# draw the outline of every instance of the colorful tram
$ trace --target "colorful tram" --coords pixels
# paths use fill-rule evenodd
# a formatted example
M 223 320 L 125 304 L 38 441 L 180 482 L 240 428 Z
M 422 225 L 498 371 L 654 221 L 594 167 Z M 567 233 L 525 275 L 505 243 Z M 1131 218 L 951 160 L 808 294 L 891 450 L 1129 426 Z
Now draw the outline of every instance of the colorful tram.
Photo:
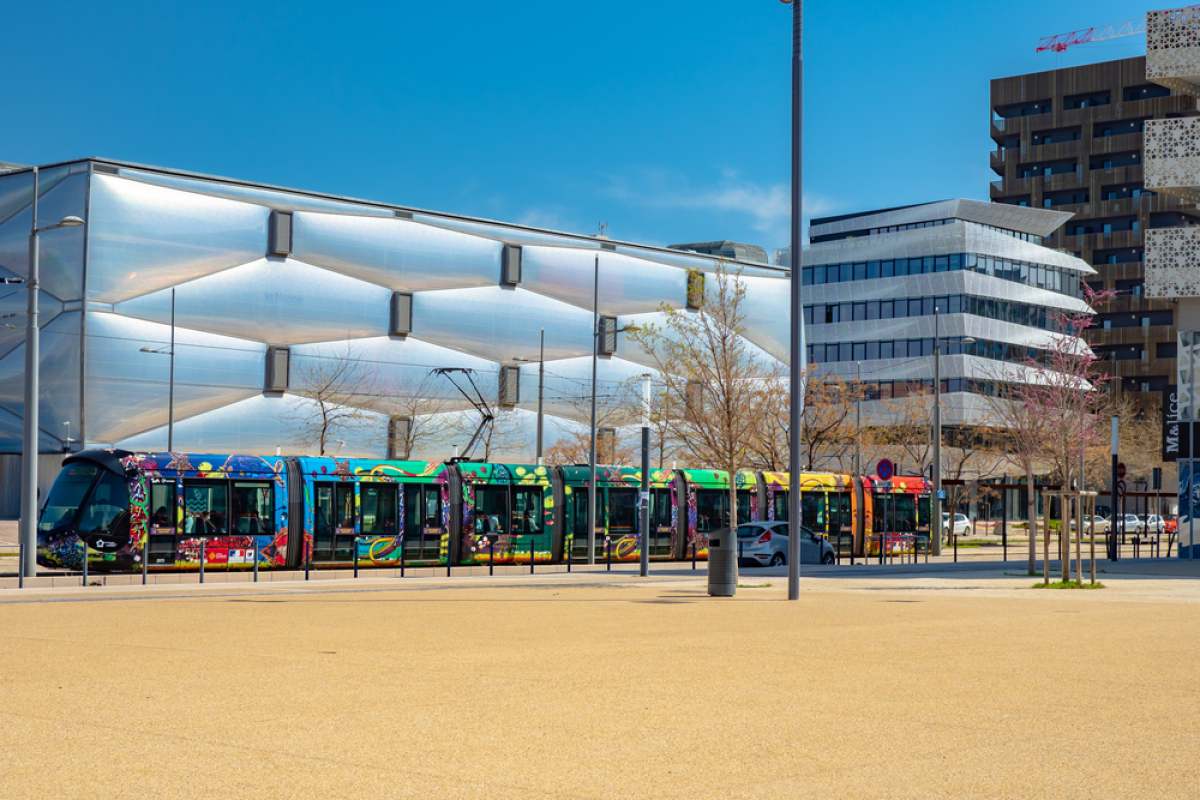
M 191 570 L 201 566 L 233 569 L 264 568 L 299 568 L 308 560 L 314 566 L 379 566 L 558 563 L 587 560 L 588 468 L 459 462 L 443 463 L 314 457 L 271 457 L 92 450 L 68 455 L 38 517 L 38 563 L 46 567 L 80 569 L 86 553 L 90 570 L 140 572 L 144 555 L 150 570 Z M 892 539 L 928 530 L 930 484 L 922 479 L 804 473 L 801 486 L 802 524 L 848 552 L 863 556 L 893 545 Z M 651 471 L 649 557 L 656 560 L 706 559 L 709 533 L 729 525 L 729 475 L 722 471 L 675 469 Z M 640 559 L 639 513 L 640 469 L 600 467 L 597 472 L 595 558 L 628 561 Z M 790 482 L 787 473 L 735 472 L 737 521 L 786 520 Z

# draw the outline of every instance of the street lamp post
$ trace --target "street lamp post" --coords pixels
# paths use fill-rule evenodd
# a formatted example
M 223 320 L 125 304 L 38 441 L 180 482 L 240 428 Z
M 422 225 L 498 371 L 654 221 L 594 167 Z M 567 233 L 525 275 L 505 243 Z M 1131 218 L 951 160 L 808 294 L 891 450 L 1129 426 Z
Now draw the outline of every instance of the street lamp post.
M 941 555 L 943 529 L 942 524 L 942 511 L 941 494 L 942 490 L 941 467 L 942 426 L 941 417 L 940 364 L 940 311 L 935 304 L 934 368 L 933 391 L 935 396 L 933 420 L 933 474 L 934 492 L 931 505 L 931 540 L 934 556 Z M 962 344 L 973 344 L 977 340 L 968 336 L 958 340 Z
M 802 100 L 803 78 L 802 32 L 803 0 L 780 0 L 793 7 L 792 100 L 790 289 L 789 428 L 790 439 L 789 456 L 790 487 L 788 505 L 790 531 L 787 562 L 788 570 L 788 600 L 799 600 L 801 499 L 800 494 L 801 472 L 801 429 L 803 413 L 804 340 L 801 289 L 802 256 L 801 241 L 802 195 Z
M 861 362 L 856 362 L 857 379 L 856 386 L 856 427 L 853 474 L 857 476 L 862 475 L 861 454 L 860 450 L 861 436 L 861 398 L 862 400 Z
M 593 330 L 591 400 L 589 452 L 589 475 L 587 505 L 587 565 L 595 565 L 596 484 L 597 477 L 596 458 L 596 439 L 597 435 L 596 416 L 597 375 L 599 342 L 598 288 L 599 278 L 599 253 L 595 256 L 594 275 Z
M 33 184 L 28 276 L 26 282 L 28 297 L 25 345 L 25 384 L 24 388 L 21 511 L 19 538 L 22 546 L 20 572 L 23 577 L 34 577 L 36 570 L 38 483 L 39 383 L 40 362 L 38 321 L 39 234 L 59 228 L 81 226 L 85 222 L 77 216 L 68 216 L 53 225 L 38 228 L 38 167 L 33 170 Z
M 173 452 L 173 393 L 175 349 L 175 287 L 171 288 L 171 308 L 170 341 L 168 350 L 164 351 L 160 349 L 141 347 L 141 352 L 169 355 L 169 384 L 168 407 L 168 433 L 167 452 Z

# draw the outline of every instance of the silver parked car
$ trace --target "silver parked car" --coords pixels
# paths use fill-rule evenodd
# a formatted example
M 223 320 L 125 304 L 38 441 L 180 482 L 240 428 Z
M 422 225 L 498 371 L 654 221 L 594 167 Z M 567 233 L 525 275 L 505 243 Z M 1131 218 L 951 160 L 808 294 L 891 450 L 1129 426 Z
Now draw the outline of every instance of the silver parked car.
M 781 566 L 787 563 L 789 543 L 789 527 L 786 522 L 770 521 L 744 523 L 737 528 L 737 538 L 739 550 L 739 566 Z M 836 560 L 836 554 L 829 542 L 806 528 L 801 527 L 800 551 L 802 564 L 833 564 Z

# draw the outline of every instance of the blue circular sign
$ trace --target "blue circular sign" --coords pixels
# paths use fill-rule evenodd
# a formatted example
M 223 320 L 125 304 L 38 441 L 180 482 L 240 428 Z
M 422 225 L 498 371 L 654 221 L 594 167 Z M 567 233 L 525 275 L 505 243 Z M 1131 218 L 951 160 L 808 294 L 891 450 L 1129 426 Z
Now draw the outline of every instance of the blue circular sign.
M 894 467 L 892 462 L 888 459 L 884 458 L 879 460 L 877 464 L 876 473 L 878 477 L 884 480 L 890 480 L 894 473 Z

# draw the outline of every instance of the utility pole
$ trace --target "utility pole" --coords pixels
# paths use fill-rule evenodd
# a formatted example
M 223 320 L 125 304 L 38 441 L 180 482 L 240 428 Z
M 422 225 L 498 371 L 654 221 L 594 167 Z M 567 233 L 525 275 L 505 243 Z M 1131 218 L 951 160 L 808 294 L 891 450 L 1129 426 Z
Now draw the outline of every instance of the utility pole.
M 862 476 L 861 451 L 861 403 L 862 397 L 861 362 L 856 362 L 857 379 L 856 386 L 856 429 L 853 474 L 856 476 Z

